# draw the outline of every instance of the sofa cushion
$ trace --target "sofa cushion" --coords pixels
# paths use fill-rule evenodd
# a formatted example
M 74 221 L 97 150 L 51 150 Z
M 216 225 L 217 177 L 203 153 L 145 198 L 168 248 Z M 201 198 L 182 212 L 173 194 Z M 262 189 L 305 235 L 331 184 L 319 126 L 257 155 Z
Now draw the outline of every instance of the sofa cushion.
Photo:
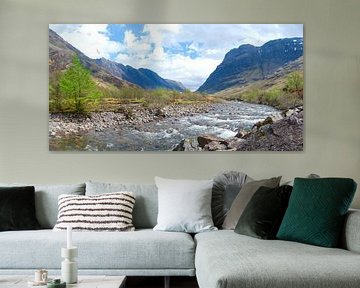
M 4 187 L 15 186 L 35 186 L 35 201 L 36 215 L 37 219 L 40 224 L 41 228 L 46 229 L 53 228 L 56 223 L 58 214 L 58 197 L 62 194 L 85 195 L 85 184 L 72 184 L 56 185 L 20 184 L 18 183 L 14 184 L 4 183 L 0 183 L 0 186 L 6 186 Z
M 130 191 L 134 193 L 136 200 L 134 207 L 133 214 L 133 223 L 136 229 L 148 228 L 152 228 L 156 225 L 157 221 L 158 207 L 158 195 L 157 188 L 155 184 L 128 184 L 114 183 L 92 182 L 90 181 L 86 183 L 86 195 L 96 195 L 106 193 L 124 191 Z
M 158 188 L 158 193 L 159 211 L 157 219 L 157 224 L 153 230 L 195 233 L 209 231 L 217 229 L 213 223 L 211 212 L 211 203 L 213 180 L 190 180 L 168 179 L 159 177 L 155 177 L 155 181 Z
M 341 240 L 342 247 L 348 250 L 355 252 L 360 253 L 360 232 L 359 234 L 360 228 L 360 210 L 356 209 L 350 209 L 347 214 L 342 235 Z
M 263 239 L 275 239 L 277 233 L 284 215 L 287 208 L 292 189 L 288 184 L 277 188 L 260 187 L 253 196 L 242 214 L 238 222 L 234 231 L 237 233 Z
M 35 211 L 34 186 L 28 186 L 26 187 L 0 187 L 0 231 L 23 230 L 39 229 L 40 226 L 36 218 Z
M 132 213 L 135 201 L 135 198 L 132 192 L 127 192 L 117 192 L 98 195 L 87 196 L 71 195 L 64 194 L 59 197 L 59 213 L 57 222 L 53 230 L 57 231 L 66 230 L 69 225 L 71 226 L 74 231 L 92 231 L 96 232 L 103 231 L 133 231 L 134 227 L 132 221 Z
M 277 235 L 278 239 L 300 242 L 315 245 L 327 247 L 337 247 L 339 243 L 344 221 L 349 207 L 354 196 L 356 188 L 356 184 L 352 179 L 346 178 L 321 178 L 315 179 L 295 178 L 294 182 L 294 186 L 285 215 Z
M 112 269 L 122 270 L 139 270 L 143 269 L 147 270 L 166 269 L 194 269 L 195 245 L 191 236 L 185 233 L 152 231 L 152 229 L 147 229 L 131 232 L 72 232 L 73 245 L 78 247 L 78 255 L 77 260 L 79 270 L 94 270 L 99 269 L 112 271 Z M 34 270 L 40 267 L 45 267 L 50 270 L 55 269 L 60 269 L 62 259 L 60 253 L 62 247 L 66 247 L 66 231 L 62 232 L 58 232 L 50 230 L 37 230 L 31 231 L 1 232 L 0 240 L 0 269 L 27 269 Z
M 278 187 L 281 179 L 281 177 L 272 177 L 274 178 L 252 181 L 244 184 L 234 200 L 229 211 L 228 212 L 224 220 L 223 229 L 230 229 L 234 230 L 239 219 L 245 208 L 256 191 L 262 186 L 272 188 Z
M 265 287 L 288 288 L 303 288 L 307 287 L 316 288 L 350 288 L 357 287 L 360 282 L 359 264 L 360 260 L 360 254 L 341 249 L 319 247 L 295 242 L 275 240 L 264 240 L 237 234 L 229 230 L 221 230 L 212 232 L 197 234 L 195 240 L 197 246 L 196 251 L 195 264 L 197 279 L 200 288 L 261 288 Z
M 212 190 L 212 201 L 211 205 L 212 209 L 212 215 L 214 224 L 217 228 L 221 228 L 225 218 L 233 202 L 240 190 L 243 185 L 247 182 L 253 180 L 246 174 L 241 172 L 235 171 L 229 171 L 218 174 L 214 179 L 214 182 Z

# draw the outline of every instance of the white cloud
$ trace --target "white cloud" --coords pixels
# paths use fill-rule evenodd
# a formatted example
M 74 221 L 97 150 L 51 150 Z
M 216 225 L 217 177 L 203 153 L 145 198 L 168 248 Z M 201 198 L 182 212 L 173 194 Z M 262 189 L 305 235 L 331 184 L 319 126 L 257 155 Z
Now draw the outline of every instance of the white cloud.
M 129 57 L 137 58 L 142 57 L 147 54 L 151 52 L 152 48 L 150 43 L 146 40 L 146 37 L 141 37 L 137 38 L 132 31 L 126 30 L 124 34 L 124 45 L 126 48 L 126 52 Z
M 143 32 L 148 34 L 148 40 L 156 46 L 165 44 L 165 46 L 169 45 L 173 45 L 176 44 L 176 39 L 177 35 L 181 33 L 182 28 L 182 24 L 145 24 L 144 27 Z
M 219 61 L 214 59 L 208 58 L 195 58 L 193 59 L 188 56 L 178 55 L 173 55 L 170 59 L 166 66 L 157 67 L 166 78 L 170 79 L 174 79 L 181 82 L 188 88 L 192 90 L 196 90 L 206 79 L 209 75 L 209 71 L 212 72 L 216 67 L 219 63 Z
M 123 49 L 123 45 L 118 42 L 110 40 L 107 29 L 108 24 L 52 24 L 48 26 L 59 34 L 63 38 L 68 42 L 87 56 L 91 58 L 99 58 L 103 57 L 109 59 L 111 58 L 111 54 L 118 53 Z

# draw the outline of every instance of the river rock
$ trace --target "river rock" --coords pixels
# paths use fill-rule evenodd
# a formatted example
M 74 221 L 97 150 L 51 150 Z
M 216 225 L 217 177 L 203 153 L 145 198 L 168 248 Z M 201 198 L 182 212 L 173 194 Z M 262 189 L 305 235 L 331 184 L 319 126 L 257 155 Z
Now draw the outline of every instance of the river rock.
M 290 124 L 290 115 L 270 125 L 270 124 L 265 125 L 260 128 L 259 131 L 251 131 L 247 136 L 242 138 L 244 141 L 240 143 L 236 149 L 238 151 L 301 151 L 303 148 L 303 130 L 302 111 L 293 111 L 298 119 L 298 124 Z
M 289 121 L 287 122 L 291 125 L 297 125 L 301 123 L 299 118 L 292 114 L 292 115 L 289 116 L 287 121 Z
M 263 126 L 268 124 L 272 124 L 274 123 L 273 119 L 269 116 L 270 117 L 265 118 L 265 120 L 257 122 L 258 123 L 254 124 L 253 129 L 259 130 L 259 128 Z
M 51 113 L 49 116 L 49 137 L 57 137 L 63 135 L 86 133 L 91 130 L 98 132 L 104 131 L 105 129 L 112 128 L 116 129 L 122 126 L 130 126 L 137 127 L 140 131 L 142 124 L 154 121 L 158 121 L 165 117 L 177 117 L 187 116 L 206 112 L 211 108 L 211 104 L 207 103 L 195 103 L 197 104 L 169 105 L 162 108 L 148 108 L 144 107 L 140 104 L 121 104 L 115 112 L 108 111 L 104 112 L 92 112 L 87 115 L 63 113 Z M 174 118 L 174 122 L 179 120 Z
M 157 108 L 159 109 L 156 109 L 155 114 L 155 116 L 164 118 L 168 115 L 166 115 L 166 110 L 161 108 Z
M 275 133 L 273 128 L 272 125 L 268 124 L 265 125 L 260 127 L 259 131 L 264 134 L 267 138 L 268 137 L 272 135 L 277 136 L 275 137 L 279 137 L 280 136 Z
M 235 150 L 239 147 L 241 143 L 245 141 L 244 139 L 238 138 L 233 138 L 228 141 L 227 149 L 230 150 Z
M 200 147 L 204 148 L 205 146 L 211 142 L 217 142 L 221 144 L 226 144 L 226 140 L 222 139 L 222 138 L 211 135 L 201 135 L 197 137 L 197 141 L 198 141 Z
M 294 114 L 295 115 L 299 113 L 303 112 L 303 106 L 297 106 L 299 107 L 292 108 L 287 110 L 283 112 L 283 116 L 285 117 L 289 117 L 289 116 Z
M 227 150 L 227 145 L 221 143 L 217 141 L 211 141 L 211 142 L 205 145 L 204 148 L 205 151 L 218 151 Z
M 199 146 L 197 140 L 195 139 L 184 139 L 171 150 L 173 151 L 197 151 L 202 150 Z
M 247 133 L 247 132 L 241 129 L 239 129 L 237 133 L 234 137 L 239 138 L 243 138 Z

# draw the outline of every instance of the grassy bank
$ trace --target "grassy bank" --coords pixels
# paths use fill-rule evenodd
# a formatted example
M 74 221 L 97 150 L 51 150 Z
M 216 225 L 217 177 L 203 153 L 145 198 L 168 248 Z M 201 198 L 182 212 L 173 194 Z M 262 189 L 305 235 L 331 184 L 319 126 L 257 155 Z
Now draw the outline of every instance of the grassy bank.
M 177 105 L 188 104 L 204 103 L 208 102 L 209 103 L 217 101 L 217 99 L 213 97 L 195 92 L 188 91 L 181 92 L 163 89 L 147 90 L 135 87 L 128 87 L 120 89 L 106 89 L 102 88 L 102 93 L 103 97 L 98 109 L 102 111 L 113 111 L 117 109 L 119 105 L 132 103 L 139 104 L 146 108 L 161 108 L 165 106 L 173 104 Z
M 83 98 L 83 111 L 77 111 L 73 101 L 61 96 L 59 93 L 50 93 L 49 106 L 49 111 L 52 113 L 59 113 L 82 112 L 82 113 L 116 111 L 121 110 L 122 104 L 139 104 L 146 108 L 161 108 L 173 104 L 177 105 L 203 103 L 212 103 L 220 100 L 214 97 L 194 92 L 188 91 L 180 92 L 163 89 L 147 90 L 136 87 L 127 87 L 119 89 L 118 88 L 107 85 L 107 87 L 97 86 L 99 97 L 95 99 L 90 97 L 91 98 Z
M 281 109 L 286 109 L 302 105 L 303 103 L 303 72 L 293 72 L 275 83 L 270 83 L 265 80 L 248 86 L 229 89 L 216 94 L 216 96 L 225 100 L 234 101 L 242 101 L 259 104 L 263 104 L 275 107 Z

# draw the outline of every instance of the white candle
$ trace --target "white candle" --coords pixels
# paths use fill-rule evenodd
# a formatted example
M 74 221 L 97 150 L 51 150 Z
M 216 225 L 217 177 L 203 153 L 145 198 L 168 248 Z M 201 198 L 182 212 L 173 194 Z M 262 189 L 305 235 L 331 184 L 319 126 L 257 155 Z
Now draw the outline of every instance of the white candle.
M 72 226 L 68 225 L 70 226 L 67 226 L 67 247 L 68 249 L 72 248 Z

